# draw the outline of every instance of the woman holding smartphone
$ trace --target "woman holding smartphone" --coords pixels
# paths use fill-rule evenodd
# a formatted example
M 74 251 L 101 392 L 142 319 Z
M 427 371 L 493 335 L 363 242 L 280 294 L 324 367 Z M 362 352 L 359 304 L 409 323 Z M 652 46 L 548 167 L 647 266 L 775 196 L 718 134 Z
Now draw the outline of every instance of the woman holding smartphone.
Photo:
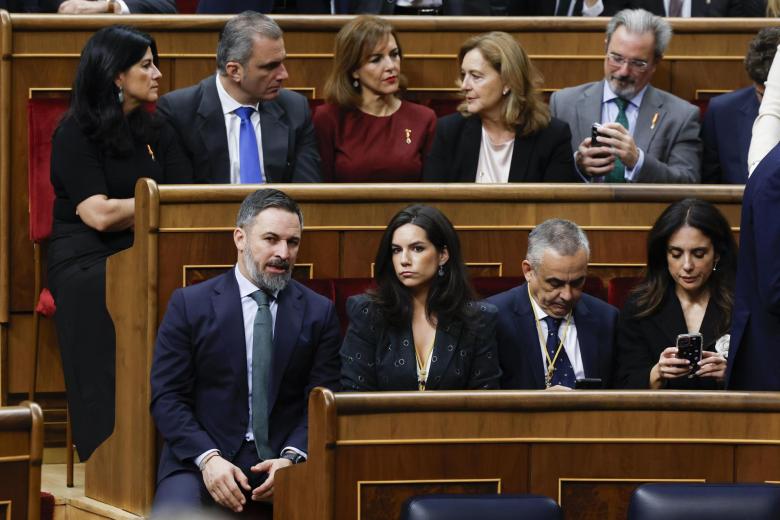
M 619 388 L 680 389 L 721 389 L 725 372 L 731 311 L 733 302 L 736 261 L 736 244 L 729 225 L 724 216 L 710 203 L 696 199 L 685 199 L 669 206 L 656 221 L 648 237 L 646 277 L 631 294 L 619 318 L 615 385 Z M 702 334 L 703 353 L 697 365 L 692 365 L 677 348 L 679 334 Z

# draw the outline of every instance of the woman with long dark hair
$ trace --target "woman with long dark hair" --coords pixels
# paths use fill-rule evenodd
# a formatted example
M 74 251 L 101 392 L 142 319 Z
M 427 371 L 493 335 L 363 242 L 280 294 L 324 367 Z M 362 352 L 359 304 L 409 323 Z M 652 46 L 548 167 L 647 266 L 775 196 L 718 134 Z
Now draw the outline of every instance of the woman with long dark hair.
M 495 330 L 497 312 L 495 306 L 482 302 L 477 302 L 469 283 L 457 235 L 450 221 L 436 208 L 415 204 L 399 212 L 391 220 L 381 240 L 375 263 L 376 289 L 366 294 L 353 297 L 347 301 L 350 324 L 341 349 L 342 365 L 342 387 L 348 391 L 398 390 L 497 389 L 501 372 L 498 363 Z
M 618 328 L 616 386 L 620 388 L 638 388 L 715 389 L 722 386 L 726 365 L 729 326 L 734 297 L 737 247 L 727 220 L 711 203 L 697 199 L 686 199 L 668 206 L 655 223 L 648 237 L 648 259 L 645 279 L 631 294 L 621 313 Z M 691 367 L 687 360 L 677 357 L 676 339 L 678 334 L 702 333 L 704 350 L 698 366 Z
M 134 214 L 134 186 L 139 177 L 149 177 L 160 183 L 191 182 L 190 166 L 177 144 L 172 130 L 142 105 L 157 101 L 160 80 L 156 44 L 150 36 L 130 26 L 110 26 L 97 31 L 84 46 L 72 89 L 70 108 L 56 130 L 52 140 L 51 179 L 55 192 L 53 228 L 48 251 L 48 279 L 57 307 L 55 317 L 75 442 L 81 459 L 85 460 L 100 443 L 112 433 L 114 425 L 115 334 L 113 324 L 105 304 L 105 261 L 107 257 L 132 245 Z

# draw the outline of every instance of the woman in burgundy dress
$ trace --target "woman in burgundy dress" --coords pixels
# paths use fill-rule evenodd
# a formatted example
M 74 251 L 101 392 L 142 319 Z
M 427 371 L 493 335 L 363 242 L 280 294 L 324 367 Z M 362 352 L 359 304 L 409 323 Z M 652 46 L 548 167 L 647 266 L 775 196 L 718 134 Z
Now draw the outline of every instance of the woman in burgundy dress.
M 426 107 L 399 99 L 405 81 L 400 72 L 402 52 L 395 31 L 387 21 L 374 16 L 358 16 L 343 27 L 336 36 L 334 54 L 334 66 L 325 86 L 326 103 L 315 110 L 313 120 L 319 143 L 324 182 L 416 182 L 421 180 L 424 159 L 430 148 L 435 131 L 436 118 L 434 112 Z

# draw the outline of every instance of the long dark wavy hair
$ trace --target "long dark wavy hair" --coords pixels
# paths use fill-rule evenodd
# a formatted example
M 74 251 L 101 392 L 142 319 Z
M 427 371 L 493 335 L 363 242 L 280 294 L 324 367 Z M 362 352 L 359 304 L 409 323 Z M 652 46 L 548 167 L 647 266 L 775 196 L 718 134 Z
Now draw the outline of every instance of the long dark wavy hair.
M 710 300 L 721 311 L 722 319 L 718 326 L 718 335 L 728 331 L 733 301 L 737 256 L 737 246 L 728 222 L 720 211 L 710 203 L 699 199 L 688 198 L 672 204 L 664 210 L 655 223 L 648 236 L 647 246 L 648 256 L 645 280 L 634 291 L 639 310 L 637 317 L 649 316 L 656 312 L 669 288 L 674 282 L 668 270 L 667 250 L 670 237 L 678 230 L 686 225 L 697 229 L 711 240 L 715 256 L 719 257 L 716 270 L 712 272 L 707 282 L 710 290 Z
M 124 25 L 113 25 L 98 30 L 88 41 L 82 51 L 71 94 L 70 108 L 65 117 L 73 117 L 86 135 L 110 155 L 120 157 L 130 155 L 136 142 L 155 142 L 159 131 L 160 121 L 141 107 L 126 116 L 118 99 L 119 90 L 115 83 L 117 76 L 141 60 L 148 48 L 152 50 L 154 65 L 159 63 L 155 40 L 147 34 L 133 27 Z
M 394 268 L 392 258 L 392 239 L 396 230 L 406 224 L 413 224 L 421 228 L 426 232 L 427 238 L 440 253 L 446 248 L 449 254 L 449 259 L 443 267 L 444 275 L 433 278 L 426 302 L 426 313 L 429 318 L 435 316 L 439 324 L 459 320 L 469 327 L 476 310 L 468 304 L 477 298 L 470 284 L 462 256 L 460 244 L 457 234 L 448 218 L 436 208 L 423 205 L 412 205 L 400 211 L 392 218 L 383 235 L 375 258 L 375 279 L 378 287 L 369 293 L 378 310 L 381 317 L 388 325 L 401 327 L 406 325 L 411 318 L 412 308 L 411 295 L 409 291 L 399 280 Z

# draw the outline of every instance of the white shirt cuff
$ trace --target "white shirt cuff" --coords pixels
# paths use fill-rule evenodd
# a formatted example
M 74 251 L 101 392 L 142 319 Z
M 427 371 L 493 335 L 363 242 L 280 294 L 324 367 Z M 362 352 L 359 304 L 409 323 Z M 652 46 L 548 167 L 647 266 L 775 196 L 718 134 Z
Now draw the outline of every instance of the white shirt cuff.
M 604 9 L 604 6 L 602 0 L 598 0 L 593 6 L 588 7 L 583 0 L 582 15 L 584 17 L 595 17 L 600 16 Z
M 634 167 L 630 168 L 626 167 L 625 170 L 624 176 L 627 182 L 634 182 L 635 177 L 637 176 L 641 169 L 644 161 L 644 153 L 642 149 L 637 148 L 639 152 L 639 157 Z
M 129 7 L 127 5 L 124 0 L 116 0 L 116 1 L 120 6 L 120 13 L 118 14 L 131 14 Z
M 196 458 L 194 461 L 195 464 L 198 469 L 201 470 L 200 466 L 202 461 L 208 456 L 212 453 L 217 452 L 215 453 L 219 454 L 219 450 L 215 449 L 210 449 L 205 452 Z
M 286 451 L 291 451 L 307 459 L 307 453 L 304 452 L 296 448 L 291 446 L 286 446 L 288 447 L 283 448 L 281 453 L 283 453 Z

